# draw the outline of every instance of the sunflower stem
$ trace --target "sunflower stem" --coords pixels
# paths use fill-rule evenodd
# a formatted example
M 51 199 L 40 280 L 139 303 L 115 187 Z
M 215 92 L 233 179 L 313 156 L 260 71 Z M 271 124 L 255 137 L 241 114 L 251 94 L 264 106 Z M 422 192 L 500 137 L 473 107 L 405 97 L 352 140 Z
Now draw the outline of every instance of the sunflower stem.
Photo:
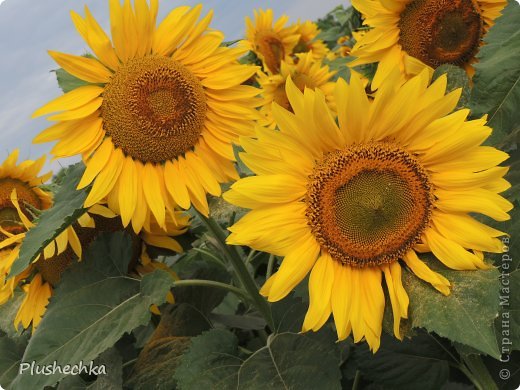
M 268 279 L 271 277 L 273 270 L 275 260 L 275 256 L 272 254 L 271 254 L 268 261 L 266 276 L 266 279 Z
M 211 218 L 206 217 L 196 210 L 195 211 L 198 216 L 207 227 L 210 232 L 212 232 L 217 241 L 220 248 L 232 265 L 237 276 L 243 286 L 247 292 L 248 296 L 265 319 L 268 326 L 272 331 L 274 329 L 274 325 L 271 311 L 267 302 L 260 294 L 257 285 L 237 250 L 234 246 L 227 245 L 225 233 L 219 225 Z
M 175 281 L 173 285 L 175 287 L 197 286 L 217 288 L 226 290 L 235 294 L 242 298 L 248 298 L 248 293 L 242 289 L 228 284 L 210 280 L 196 279 L 189 279 L 183 280 Z
M 256 250 L 252 249 L 247 257 L 246 262 L 246 264 L 250 264 L 253 260 L 255 256 L 256 252 Z
M 352 390 L 356 390 L 358 389 L 361 378 L 361 374 L 360 370 L 356 370 L 354 381 L 352 386 Z
M 498 390 L 498 388 L 482 360 L 480 355 L 468 355 L 460 354 L 463 362 L 460 367 L 461 371 L 468 377 L 478 390 Z

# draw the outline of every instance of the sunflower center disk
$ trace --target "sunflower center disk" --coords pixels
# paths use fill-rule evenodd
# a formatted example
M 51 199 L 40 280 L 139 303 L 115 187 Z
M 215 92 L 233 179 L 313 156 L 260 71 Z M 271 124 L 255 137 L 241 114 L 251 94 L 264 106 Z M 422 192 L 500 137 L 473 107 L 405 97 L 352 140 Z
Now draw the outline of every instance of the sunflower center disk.
M 433 198 L 430 182 L 425 171 L 414 157 L 400 148 L 387 144 L 356 145 L 346 150 L 330 153 L 315 167 L 308 189 L 306 201 L 308 222 L 318 242 L 336 260 L 344 264 L 359 267 L 379 265 L 395 261 L 417 242 L 430 220 Z
M 30 216 L 25 205 L 29 205 L 37 209 L 41 209 L 42 207 L 41 201 L 31 188 L 25 182 L 15 179 L 5 178 L 0 180 L 0 227 L 8 232 L 12 234 L 17 234 L 22 233 L 25 229 L 11 200 L 11 195 L 13 190 L 16 189 L 18 200 L 21 208 L 25 215 Z M 4 239 L 4 235 L 0 232 L 0 241 Z
M 203 129 L 206 112 L 206 100 L 204 90 L 199 80 L 191 72 L 178 62 L 166 57 L 150 56 L 131 60 L 120 68 L 106 86 L 101 109 L 105 132 L 111 136 L 115 145 L 120 148 L 128 155 L 144 163 L 149 162 L 158 163 L 173 159 L 191 149 L 197 142 Z
M 264 57 L 265 62 L 270 71 L 274 73 L 278 73 L 280 69 L 280 65 L 282 60 L 285 56 L 285 52 L 283 44 L 278 37 L 268 33 L 260 34 L 259 35 L 256 40 L 257 51 L 261 53 Z
M 407 53 L 434 68 L 447 63 L 461 66 L 467 64 L 474 56 L 478 50 L 484 32 L 482 15 L 479 7 L 475 0 L 412 0 L 401 13 L 399 22 L 400 34 L 399 42 Z
M 42 255 L 39 260 L 35 263 L 35 267 L 42 276 L 43 280 L 51 284 L 51 286 L 56 287 L 60 280 L 62 275 L 68 267 L 72 264 L 74 255 L 71 248 L 67 248 L 64 252 L 60 254 L 49 259 L 44 259 Z

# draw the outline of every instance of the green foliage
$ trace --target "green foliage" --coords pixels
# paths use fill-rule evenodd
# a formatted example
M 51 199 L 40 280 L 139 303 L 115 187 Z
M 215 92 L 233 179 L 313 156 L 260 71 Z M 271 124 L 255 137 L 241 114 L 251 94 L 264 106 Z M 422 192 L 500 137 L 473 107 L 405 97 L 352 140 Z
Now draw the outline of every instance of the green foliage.
M 225 389 L 236 388 L 238 379 L 237 374 L 239 368 L 242 362 L 239 356 L 238 341 L 234 334 L 226 330 L 213 329 L 193 339 L 188 352 L 183 355 L 175 374 L 180 389 L 184 390 L 208 388 L 215 389 Z
M 338 38 L 344 36 L 352 36 L 352 32 L 356 30 L 362 26 L 362 21 L 360 13 L 352 7 L 344 8 L 342 4 L 328 13 L 324 18 L 318 19 L 317 24 L 321 31 L 317 38 L 322 40 L 326 43 L 328 47 L 332 49 L 336 46 Z
M 72 75 L 63 69 L 61 68 L 55 71 L 58 84 L 61 89 L 65 93 L 69 92 L 79 87 L 89 85 L 91 84 Z
M 386 388 L 391 389 L 413 390 L 419 388 L 426 390 L 439 390 L 448 379 L 450 369 L 449 365 L 455 361 L 446 341 L 438 340 L 432 335 L 422 332 L 412 338 L 401 341 L 387 335 L 383 335 L 380 348 L 376 354 L 372 353 L 364 343 L 354 350 L 354 362 L 364 377 L 382 385 Z
M 329 389 L 338 389 L 341 376 L 339 368 L 339 351 L 335 346 L 333 333 L 328 328 L 318 333 L 298 334 L 285 332 L 269 336 L 267 345 L 252 354 L 246 360 L 241 359 L 238 348 L 238 340 L 233 334 L 227 331 L 214 329 L 194 339 L 189 350 L 183 357 L 175 373 L 180 389 L 185 390 L 202 388 L 209 386 L 216 389 L 228 389 L 232 388 L 247 389 L 279 388 L 302 389 L 324 388 Z
M 19 332 L 15 329 L 14 324 L 14 320 L 18 311 L 18 309 L 23 300 L 24 296 L 23 292 L 19 289 L 14 290 L 14 296 L 1 306 L 0 304 L 0 331 L 5 333 L 8 336 L 13 338 L 18 336 Z
M 458 88 L 462 88 L 462 93 L 458 103 L 456 109 L 461 109 L 467 107 L 470 99 L 471 89 L 470 85 L 470 81 L 465 70 L 455 65 L 445 64 L 435 69 L 433 77 L 433 80 L 437 79 L 440 75 L 445 74 L 447 75 L 448 81 L 446 91 L 448 93 Z
M 445 297 L 410 272 L 403 272 L 403 284 L 410 298 L 409 317 L 413 327 L 422 328 L 446 338 L 472 347 L 498 359 L 500 355 L 493 327 L 493 323 L 498 315 L 498 293 L 499 287 L 497 269 L 473 271 L 456 271 L 436 268 L 434 259 L 429 266 L 446 277 L 452 285 L 450 295 Z
M 0 387 L 7 388 L 18 374 L 19 368 L 27 343 L 27 338 L 25 337 L 11 338 L 3 334 L 0 338 Z
M 239 389 L 287 388 L 292 389 L 340 389 L 339 351 L 335 347 L 335 338 L 332 332 L 325 329 L 318 334 L 310 333 L 303 334 L 285 333 L 271 335 L 266 346 L 258 351 L 243 363 L 238 374 Z
M 149 310 L 151 303 L 160 304 L 165 301 L 166 295 L 173 283 L 171 276 L 166 271 L 157 271 L 144 277 L 142 282 L 127 276 L 128 266 L 132 257 L 130 238 L 121 231 L 112 235 L 104 234 L 92 244 L 81 263 L 77 263 L 66 272 L 49 305 L 46 314 L 31 339 L 22 359 L 26 362 L 34 361 L 41 365 L 51 364 L 55 360 L 63 364 L 77 364 L 81 361 L 88 363 L 113 346 L 122 335 L 141 325 L 147 324 L 151 315 Z M 64 376 L 59 373 L 47 376 L 39 375 L 19 375 L 13 383 L 13 389 L 39 388 L 54 384 Z
M 10 276 L 15 276 L 24 271 L 41 253 L 46 246 L 51 242 L 61 233 L 76 221 L 86 211 L 83 207 L 84 202 L 88 194 L 87 189 L 79 190 L 75 190 L 85 169 L 83 163 L 78 163 L 67 171 L 63 180 L 63 184 L 55 194 L 53 207 L 43 212 L 35 222 L 36 226 L 28 231 L 24 240 L 21 246 L 19 258 L 14 263 L 11 269 Z
M 474 116 L 481 116 L 487 113 L 490 126 L 495 129 L 492 142 L 498 141 L 505 135 L 518 130 L 520 125 L 520 82 L 520 6 L 513 0 L 502 12 L 503 16 L 499 18 L 484 39 L 485 44 L 480 50 L 478 56 L 479 62 L 475 66 L 476 72 L 473 79 L 474 83 L 470 104 Z

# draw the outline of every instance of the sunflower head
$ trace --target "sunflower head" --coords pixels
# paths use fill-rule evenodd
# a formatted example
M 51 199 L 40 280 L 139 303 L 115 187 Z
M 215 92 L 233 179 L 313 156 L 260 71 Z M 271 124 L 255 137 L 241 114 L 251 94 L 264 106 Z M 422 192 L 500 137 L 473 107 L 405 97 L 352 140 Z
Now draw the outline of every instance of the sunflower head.
M 220 195 L 220 184 L 238 177 L 233 163 L 234 159 L 232 144 L 239 136 L 251 133 L 259 102 L 257 89 L 241 84 L 258 71 L 256 67 L 240 64 L 236 58 L 246 53 L 247 48 L 222 47 L 223 33 L 209 28 L 213 12 L 201 17 L 202 7 L 178 7 L 171 11 L 161 23 L 156 24 L 158 1 L 151 0 L 149 5 L 142 0 L 134 8 L 129 0 L 122 5 L 117 1 L 110 1 L 111 40 L 86 8 L 85 17 L 72 12 L 73 24 L 90 47 L 95 56 L 83 57 L 51 51 L 51 55 L 64 70 L 88 83 L 54 100 L 35 112 L 35 116 L 61 112 L 48 118 L 57 123 L 36 137 L 35 142 L 59 141 L 51 152 L 58 157 L 82 154 L 87 168 L 78 188 L 93 185 L 84 207 L 89 207 L 106 199 L 110 208 L 120 213 L 125 227 L 131 223 L 136 234 L 153 218 L 165 229 L 167 214 L 176 215 L 177 206 L 187 209 L 192 205 L 205 215 L 209 212 L 206 194 Z
M 275 22 L 272 9 L 265 10 L 254 10 L 254 21 L 246 16 L 246 39 L 244 42 L 244 46 L 253 51 L 260 59 L 264 65 L 264 70 L 275 74 L 280 71 L 281 62 L 290 56 L 294 49 L 298 44 L 301 38 L 298 25 L 293 25 L 286 27 L 288 20 L 288 16 L 284 15 Z
M 19 151 L 15 149 L 0 166 L 0 227 L 4 232 L 0 231 L 0 241 L 7 236 L 5 233 L 17 234 L 24 231 L 24 227 L 18 213 L 11 200 L 13 191 L 15 191 L 20 202 L 20 207 L 27 213 L 27 207 L 40 210 L 48 209 L 51 206 L 52 200 L 51 194 L 38 188 L 52 176 L 52 172 L 39 176 L 39 173 L 45 162 L 45 156 L 35 161 L 27 160 L 17 165 Z
M 444 64 L 453 64 L 464 68 L 471 77 L 474 72 L 472 64 L 477 61 L 475 57 L 482 43 L 482 39 L 502 10 L 508 3 L 504 0 L 423 0 L 387 1 L 377 0 L 368 2 L 354 0 L 353 4 L 365 17 L 365 24 L 373 28 L 361 37 L 353 48 L 352 55 L 359 58 L 350 65 L 354 66 L 379 61 L 378 71 L 374 79 L 374 85 L 376 89 L 395 64 L 399 64 L 403 77 L 407 78 L 420 72 L 423 67 L 435 68 Z
M 314 60 L 320 60 L 326 57 L 329 52 L 329 50 L 325 43 L 321 40 L 316 38 L 320 32 L 320 31 L 316 23 L 309 21 L 302 22 L 298 22 L 298 34 L 300 34 L 300 39 L 297 44 L 294 48 L 292 54 L 312 52 Z
M 261 124 L 274 128 L 276 124 L 272 115 L 272 104 L 274 103 L 292 112 L 292 108 L 286 92 L 286 83 L 288 78 L 291 78 L 295 85 L 303 92 L 306 88 L 321 90 L 327 97 L 328 104 L 332 107 L 334 106 L 333 97 L 334 85 L 331 80 L 335 73 L 329 70 L 328 65 L 324 65 L 319 61 L 315 61 L 312 52 L 296 55 L 297 61 L 292 61 L 288 62 L 282 61 L 279 75 L 271 75 L 259 72 L 257 78 L 262 90 L 264 101 L 263 106 L 260 110 L 262 117 Z
M 272 113 L 280 130 L 258 129 L 256 137 L 243 137 L 241 159 L 257 175 L 238 180 L 224 196 L 228 202 L 252 210 L 230 228 L 229 243 L 249 246 L 284 257 L 278 271 L 267 280 L 261 291 L 271 301 L 282 299 L 309 273 L 310 306 L 302 330 L 319 330 L 332 312 L 340 341 L 352 333 L 356 342 L 365 339 L 374 352 L 379 347 L 385 301 L 382 283 L 384 277 L 394 316 L 394 334 L 400 338 L 399 326 L 401 318 L 407 318 L 408 296 L 401 282 L 402 265 L 406 265 L 414 274 L 445 295 L 450 293 L 450 283 L 446 278 L 430 269 L 417 255 L 429 251 L 447 267 L 457 270 L 474 270 L 488 268 L 482 252 L 502 252 L 501 233 L 476 220 L 474 214 L 479 213 L 499 221 L 508 220 L 512 204 L 498 194 L 511 187 L 504 178 L 507 168 L 496 166 L 509 157 L 504 152 L 481 144 L 492 134 L 484 119 L 466 120 L 469 110 L 451 111 L 456 107 L 461 90 L 445 94 L 447 78 L 443 75 L 430 85 L 429 73 L 425 70 L 403 84 L 399 72 L 392 72 L 381 87 L 369 98 L 360 77 L 354 72 L 348 84 L 340 78 L 335 86 L 336 112 L 330 110 L 321 90 L 306 89 L 303 93 L 290 78 L 285 84 L 291 110 L 277 108 Z

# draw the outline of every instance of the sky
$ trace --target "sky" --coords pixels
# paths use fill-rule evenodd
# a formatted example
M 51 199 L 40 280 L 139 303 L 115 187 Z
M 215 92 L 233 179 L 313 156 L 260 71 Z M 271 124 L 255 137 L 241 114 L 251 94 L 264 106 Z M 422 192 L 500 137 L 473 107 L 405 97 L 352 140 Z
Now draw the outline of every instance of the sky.
M 48 49 L 75 54 L 84 54 L 88 48 L 76 31 L 70 19 L 71 8 L 83 15 L 83 5 L 87 5 L 94 16 L 105 30 L 109 31 L 108 0 L 75 0 L 71 1 L 55 0 L 0 0 L 0 52 L 2 56 L 0 63 L 0 164 L 16 148 L 20 148 L 20 159 L 34 159 L 49 152 L 53 144 L 33 145 L 32 139 L 51 124 L 43 118 L 30 119 L 32 112 L 61 93 L 57 85 L 55 75 L 52 71 L 58 67 L 47 54 Z M 244 37 L 244 16 L 251 16 L 255 8 L 273 8 L 276 18 L 286 13 L 294 23 L 298 18 L 314 20 L 322 16 L 339 4 L 347 4 L 344 0 L 216 0 L 196 1 L 160 0 L 159 21 L 173 8 L 180 5 L 191 5 L 202 3 L 206 12 L 213 8 L 215 13 L 211 27 L 221 30 L 225 33 L 227 41 Z M 69 164 L 76 159 L 61 159 L 47 164 L 47 168 L 56 171 L 61 167 Z

